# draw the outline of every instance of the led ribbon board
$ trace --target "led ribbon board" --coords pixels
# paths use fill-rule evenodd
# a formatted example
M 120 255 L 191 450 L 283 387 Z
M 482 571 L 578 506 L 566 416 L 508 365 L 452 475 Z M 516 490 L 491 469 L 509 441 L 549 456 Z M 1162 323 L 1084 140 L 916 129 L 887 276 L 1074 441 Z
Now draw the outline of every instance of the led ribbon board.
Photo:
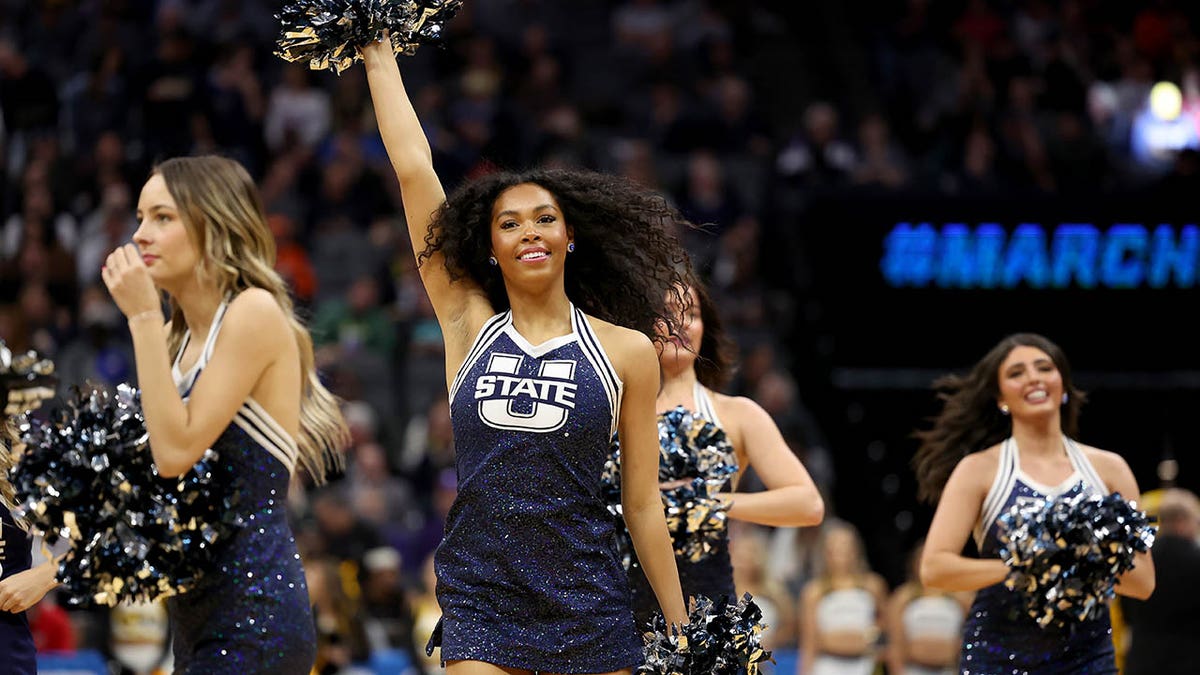
M 898 222 L 884 236 L 879 267 L 886 285 L 893 288 L 1010 289 L 1021 287 L 1032 289 L 1195 289 L 1199 281 L 1196 267 L 1200 261 L 1200 229 L 1194 224 L 1168 224 L 1115 223 L 1105 226 L 1088 222 L 1050 224 L 1022 223 L 1008 229 L 998 223 L 920 222 Z

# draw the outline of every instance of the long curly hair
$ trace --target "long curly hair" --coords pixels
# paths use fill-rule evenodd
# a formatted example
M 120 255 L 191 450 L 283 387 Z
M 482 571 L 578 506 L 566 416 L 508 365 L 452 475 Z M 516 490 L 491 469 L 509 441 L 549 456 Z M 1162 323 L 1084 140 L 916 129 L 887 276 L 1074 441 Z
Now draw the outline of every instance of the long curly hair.
M 566 294 L 575 305 L 593 317 L 642 332 L 656 342 L 666 339 L 655 327 L 666 324 L 669 335 L 677 333 L 678 318 L 666 308 L 670 293 L 685 307 L 691 300 L 680 295 L 680 289 L 696 284 L 688 257 L 675 233 L 681 228 L 694 227 L 661 196 L 620 177 L 585 170 L 544 168 L 523 172 L 498 172 L 466 183 L 453 192 L 435 214 L 426 234 L 424 250 L 418 254 L 418 264 L 424 264 L 436 253 L 441 253 L 451 280 L 470 279 L 482 287 L 496 312 L 511 307 L 499 269 L 490 264 L 492 208 L 496 200 L 507 189 L 524 184 L 535 184 L 552 193 L 574 238 L 575 250 L 567 258 L 564 274 Z
M 154 166 L 152 173 L 162 176 L 191 238 L 201 251 L 202 263 L 196 274 L 212 275 L 224 297 L 231 297 L 248 288 L 261 288 L 269 291 L 287 317 L 298 345 L 302 382 L 298 445 L 300 463 L 318 484 L 324 482 L 327 472 L 343 467 L 343 449 L 350 443 L 350 434 L 339 408 L 339 401 L 321 382 L 315 367 L 311 335 L 296 316 L 287 285 L 274 269 L 276 250 L 257 188 L 245 168 L 231 159 L 215 156 L 174 157 Z M 168 298 L 171 326 L 168 338 L 169 351 L 173 356 L 181 349 L 186 326 L 181 307 L 174 299 Z
M 966 455 L 983 450 L 1002 441 L 1012 433 L 1011 418 L 999 412 L 999 368 L 1012 350 L 1020 346 L 1034 347 L 1046 353 L 1060 372 L 1068 401 L 1061 407 L 1060 422 L 1064 434 L 1074 438 L 1078 432 L 1078 419 L 1087 395 L 1073 384 L 1070 367 L 1065 354 L 1059 346 L 1041 335 L 1030 333 L 1016 333 L 1004 338 L 973 366 L 967 375 L 950 374 L 937 379 L 932 385 L 943 404 L 940 413 L 932 419 L 932 428 L 915 431 L 913 436 L 919 440 L 919 447 L 912 461 L 918 481 L 918 497 L 928 502 L 936 502 L 955 466 Z

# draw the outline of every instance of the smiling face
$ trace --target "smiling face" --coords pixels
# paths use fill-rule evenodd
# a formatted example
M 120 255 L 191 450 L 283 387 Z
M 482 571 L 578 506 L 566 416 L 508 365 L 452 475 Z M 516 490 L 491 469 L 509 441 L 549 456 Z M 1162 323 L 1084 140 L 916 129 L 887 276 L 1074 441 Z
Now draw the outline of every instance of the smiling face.
M 1064 386 L 1061 373 L 1052 359 L 1045 351 L 1033 346 L 1020 345 L 1012 349 L 1002 362 L 997 373 L 999 385 L 999 405 L 1007 406 L 1012 419 L 1031 419 L 1058 414 L 1062 401 Z
M 529 182 L 508 188 L 498 196 L 492 208 L 491 239 L 492 253 L 506 282 L 545 281 L 562 277 L 569 244 L 573 241 L 573 236 L 553 195 L 543 187 Z
M 156 173 L 146 183 L 139 198 L 136 215 L 139 225 L 133 237 L 152 280 L 160 287 L 171 287 L 174 281 L 194 274 L 200 262 L 199 254 L 162 175 Z

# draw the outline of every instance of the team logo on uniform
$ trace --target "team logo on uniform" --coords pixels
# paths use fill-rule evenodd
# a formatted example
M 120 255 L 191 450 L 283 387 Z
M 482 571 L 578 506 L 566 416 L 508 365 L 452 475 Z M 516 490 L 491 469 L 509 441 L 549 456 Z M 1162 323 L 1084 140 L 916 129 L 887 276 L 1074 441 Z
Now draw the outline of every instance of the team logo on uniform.
M 489 359 L 486 371 L 477 378 L 474 397 L 478 402 L 479 417 L 487 424 L 496 429 L 541 432 L 550 432 L 561 428 L 574 408 L 577 385 L 574 381 L 576 362 L 572 360 L 549 360 L 541 362 L 537 377 L 523 377 L 518 375 L 524 356 L 499 353 L 492 353 Z

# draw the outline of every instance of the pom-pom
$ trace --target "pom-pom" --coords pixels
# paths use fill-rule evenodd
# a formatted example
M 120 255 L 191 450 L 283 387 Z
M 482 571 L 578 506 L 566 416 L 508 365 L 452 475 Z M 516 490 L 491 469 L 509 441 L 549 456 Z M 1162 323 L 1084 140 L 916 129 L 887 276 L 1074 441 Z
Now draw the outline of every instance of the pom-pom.
M 35 409 L 44 401 L 54 397 L 57 381 L 54 375 L 54 365 L 52 361 L 42 357 L 32 350 L 25 353 L 13 353 L 4 342 L 0 339 L 0 407 L 5 415 L 15 415 Z
M 683 406 L 658 415 L 658 427 L 660 452 L 659 483 L 673 486 L 662 491 L 667 522 L 676 556 L 695 562 L 705 559 L 717 549 L 727 528 L 727 504 L 716 496 L 738 468 L 732 446 L 721 429 L 699 415 L 694 415 Z M 618 518 L 622 516 L 620 501 L 620 447 L 616 436 L 602 475 L 602 492 L 611 513 Z M 632 548 L 622 520 L 620 544 L 627 568 L 630 564 Z
M 1102 496 L 1080 493 L 1054 500 L 1035 500 L 1015 505 L 998 519 L 1000 530 L 1001 556 L 1011 569 L 1004 585 L 1018 594 L 1020 610 L 1043 627 L 1052 626 L 1062 628 L 1098 616 L 1113 597 L 1116 579 L 1135 565 L 1135 554 L 1151 549 L 1156 530 L 1145 513 L 1116 493 Z
M 669 628 L 661 614 L 654 616 L 650 631 L 644 635 L 644 664 L 635 671 L 639 675 L 756 675 L 759 671 L 759 664 L 769 661 L 774 662 L 770 652 L 763 649 L 761 642 L 763 633 L 767 627 L 762 621 L 762 611 L 747 592 L 738 603 L 729 603 L 724 598 L 716 604 L 703 596 L 693 596 L 687 624 L 681 628 Z
M 282 22 L 281 36 L 277 40 L 276 55 L 289 62 L 305 61 L 312 70 L 330 70 L 338 75 L 361 59 L 358 48 L 371 42 L 381 40 L 386 29 L 389 33 L 393 52 L 412 56 L 419 45 L 438 41 L 442 36 L 445 25 L 459 10 L 463 0 L 302 0 L 284 6 L 277 18 Z
M 13 472 L 18 514 L 28 520 L 33 533 L 41 535 L 52 545 L 63 538 L 72 544 L 59 565 L 57 578 L 72 605 L 113 605 L 125 600 L 148 601 L 190 590 L 213 564 L 214 553 L 242 524 L 235 507 L 237 479 L 210 449 L 190 471 L 172 480 L 160 477 L 153 461 L 140 404 L 140 391 L 121 384 L 113 394 L 103 389 L 75 390 L 68 407 L 56 409 L 47 423 L 23 416 L 17 425 L 25 448 Z

